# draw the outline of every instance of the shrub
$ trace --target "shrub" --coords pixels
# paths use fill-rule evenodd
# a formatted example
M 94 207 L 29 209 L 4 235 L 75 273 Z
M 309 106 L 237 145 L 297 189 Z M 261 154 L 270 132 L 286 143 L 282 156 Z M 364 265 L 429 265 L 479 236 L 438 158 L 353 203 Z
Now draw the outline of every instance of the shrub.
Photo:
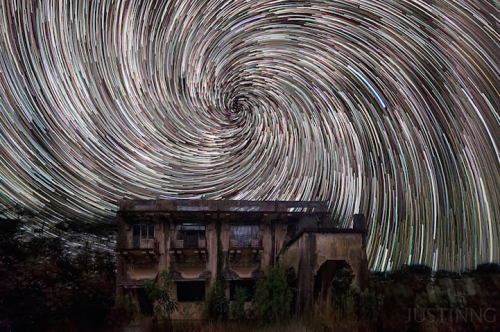
M 349 290 L 347 296 L 352 299 L 355 314 L 358 320 L 368 320 L 372 319 L 377 316 L 378 312 L 378 301 L 375 293 L 367 289 L 362 291 L 357 287 L 353 285 L 350 285 Z
M 375 291 L 371 291 L 367 288 L 362 292 L 359 287 L 357 287 L 351 284 L 352 280 L 352 276 L 347 268 L 342 268 L 337 271 L 332 281 L 332 303 L 335 308 L 339 309 L 342 317 L 355 318 L 359 321 L 364 320 L 369 320 L 377 316 L 378 310 L 378 300 Z
M 115 305 L 111 309 L 109 316 L 107 318 L 107 323 L 110 327 L 115 328 L 120 328 L 129 323 L 133 318 L 136 314 L 136 308 L 132 301 L 128 295 L 122 296 L 117 295 L 115 298 Z
M 343 268 L 336 271 L 335 275 L 332 281 L 332 298 L 335 305 L 343 310 L 346 308 L 341 308 L 346 299 L 346 295 L 350 288 L 349 287 L 352 281 L 352 277 L 350 272 L 347 268 Z
M 287 270 L 279 264 L 270 268 L 268 278 L 259 280 L 256 286 L 256 293 L 253 301 L 257 306 L 261 315 L 265 322 L 270 323 L 284 323 L 288 321 L 290 317 L 290 312 L 293 295 L 293 290 L 289 287 L 288 282 Z
M 218 238 L 217 257 L 217 272 L 216 281 L 209 290 L 206 295 L 204 305 L 204 319 L 211 321 L 226 320 L 229 315 L 229 302 L 226 296 L 226 282 L 224 279 L 223 271 L 224 263 L 224 257 L 222 243 Z
M 153 301 L 157 301 L 157 305 L 155 307 L 155 311 L 158 316 L 167 318 L 168 321 L 171 322 L 171 316 L 177 309 L 177 303 L 174 299 L 172 293 L 172 287 L 173 283 L 170 274 L 165 270 L 161 270 L 159 278 L 159 284 L 155 283 L 150 280 L 144 280 L 141 282 L 145 289 L 147 296 Z
M 231 318 L 233 319 L 237 319 L 237 320 L 246 318 L 245 305 L 245 303 L 248 297 L 248 295 L 245 289 L 241 287 L 237 287 L 235 291 L 235 297 L 233 302 L 231 306 Z

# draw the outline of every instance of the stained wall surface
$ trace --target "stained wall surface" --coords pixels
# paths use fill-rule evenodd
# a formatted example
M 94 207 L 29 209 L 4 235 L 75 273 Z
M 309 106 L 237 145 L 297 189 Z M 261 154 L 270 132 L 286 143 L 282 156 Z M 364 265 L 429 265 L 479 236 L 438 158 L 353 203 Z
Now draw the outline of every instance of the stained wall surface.
M 217 245 L 219 237 L 222 244 L 224 259 L 224 276 L 228 283 L 227 295 L 229 298 L 229 283 L 234 280 L 255 280 L 264 277 L 277 260 L 287 261 L 295 269 L 298 278 L 299 300 L 297 306 L 300 310 L 313 302 L 314 277 L 325 262 L 332 260 L 345 260 L 352 269 L 355 284 L 362 287 L 366 284 L 368 275 L 365 248 L 365 233 L 351 230 L 341 233 L 326 231 L 311 230 L 326 213 L 326 205 L 321 202 L 255 202 L 233 201 L 178 201 L 174 200 L 144 201 L 122 201 L 118 222 L 117 260 L 118 264 L 117 279 L 117 294 L 129 294 L 136 305 L 140 306 L 142 301 L 137 290 L 142 287 L 141 282 L 146 279 L 158 282 L 159 271 L 168 270 L 174 279 L 173 296 L 177 301 L 177 287 L 179 283 L 193 281 L 204 282 L 206 291 L 213 285 L 217 272 Z M 195 248 L 179 247 L 176 236 L 176 226 L 186 224 L 196 224 L 205 226 L 204 240 Z M 250 225 L 258 228 L 258 240 L 242 247 L 231 241 L 231 225 Z M 154 239 L 142 240 L 132 246 L 133 225 L 139 223 L 154 224 Z M 179 302 L 179 309 L 174 314 L 173 319 L 199 318 L 200 305 L 194 302 Z M 310 212 L 293 212 L 296 206 L 307 206 Z M 289 234 L 291 223 L 302 235 Z

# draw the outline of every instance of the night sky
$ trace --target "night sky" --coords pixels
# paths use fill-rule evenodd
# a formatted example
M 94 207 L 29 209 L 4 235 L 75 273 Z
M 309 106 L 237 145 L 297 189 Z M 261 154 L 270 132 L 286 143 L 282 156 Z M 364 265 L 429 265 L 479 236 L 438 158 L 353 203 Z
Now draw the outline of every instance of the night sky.
M 114 216 L 120 198 L 163 199 L 184 197 L 214 199 L 279 200 L 328 200 L 333 217 L 348 226 L 354 213 L 365 213 L 369 227 L 368 253 L 370 269 L 379 270 L 397 268 L 402 264 L 427 264 L 436 269 L 461 270 L 484 262 L 499 261 L 500 247 L 500 4 L 492 0 L 464 1 L 294 1 L 222 0 L 162 1 L 13 0 L 0 2 L 0 202 L 25 206 L 36 211 L 51 212 L 54 222 L 66 215 L 88 218 L 100 215 Z

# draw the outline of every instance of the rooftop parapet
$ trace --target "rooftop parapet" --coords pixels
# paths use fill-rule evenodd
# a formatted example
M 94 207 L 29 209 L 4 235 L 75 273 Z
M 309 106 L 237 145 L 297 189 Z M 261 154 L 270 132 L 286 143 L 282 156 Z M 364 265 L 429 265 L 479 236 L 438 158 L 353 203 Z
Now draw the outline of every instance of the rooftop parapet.
M 324 213 L 328 212 L 327 202 L 321 201 L 255 201 L 233 200 L 208 200 L 198 199 L 194 200 L 176 199 L 170 200 L 166 199 L 158 200 L 134 200 L 122 199 L 120 202 L 120 212 L 167 212 L 182 211 L 229 212 L 267 212 L 271 213 L 276 212 L 320 212 Z

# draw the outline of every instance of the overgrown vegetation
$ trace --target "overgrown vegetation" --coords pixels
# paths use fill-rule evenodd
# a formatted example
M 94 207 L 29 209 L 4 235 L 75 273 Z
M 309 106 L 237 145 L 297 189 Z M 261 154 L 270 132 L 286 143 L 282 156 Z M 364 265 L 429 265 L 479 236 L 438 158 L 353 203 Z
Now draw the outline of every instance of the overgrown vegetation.
M 370 273 L 370 288 L 363 291 L 351 284 L 351 276 L 348 270 L 338 270 L 333 280 L 329 303 L 317 301 L 313 311 L 293 316 L 294 296 L 294 278 L 283 262 L 269 269 L 266 277 L 257 283 L 252 312 L 244 307 L 248 296 L 243 289 L 237 289 L 230 311 L 226 293 L 227 284 L 224 278 L 224 256 L 220 239 L 217 243 L 217 271 L 214 284 L 206 295 L 203 310 L 209 323 L 175 321 L 163 330 L 197 331 L 202 328 L 206 331 L 254 331 L 258 322 L 260 331 L 311 331 L 418 330 L 441 326 L 452 327 L 456 330 L 486 330 L 499 322 L 488 321 L 482 316 L 483 322 L 424 322 L 408 316 L 408 310 L 440 310 L 446 315 L 454 310 L 474 310 L 478 314 L 490 308 L 496 314 L 500 313 L 500 266 L 496 264 L 483 264 L 473 270 L 457 273 L 446 271 L 434 271 L 423 265 L 406 266 L 392 273 Z M 81 239 L 99 236 L 113 236 L 109 229 L 96 229 L 97 223 L 91 227 L 77 227 L 79 222 L 68 220 L 56 227 L 47 227 L 34 233 L 27 230 L 35 215 L 16 207 L 0 215 L 0 331 L 122 331 L 127 325 L 135 324 L 146 331 L 154 331 L 159 329 L 151 318 L 141 316 L 129 297 L 116 296 L 116 265 L 114 253 L 95 249 L 90 242 L 83 241 L 81 246 L 70 246 L 60 238 L 48 236 L 47 231 L 58 229 Z M 169 274 L 163 270 L 155 284 L 151 281 L 144 283 L 148 296 L 155 301 L 157 316 L 170 320 L 176 308 Z M 191 319 L 191 307 L 185 305 L 180 317 Z M 245 318 L 252 318 L 249 325 Z M 229 316 L 234 321 L 226 321 Z
M 293 296 L 293 291 L 288 282 L 287 269 L 279 263 L 269 269 L 269 272 L 267 278 L 259 280 L 256 286 L 256 293 L 253 302 L 257 307 L 262 319 L 267 323 L 273 323 L 282 324 L 287 322 L 290 318 L 290 313 Z
M 17 207 L 1 210 L 0 219 L 0 330 L 23 331 L 44 331 L 58 326 L 62 329 L 72 326 L 96 330 L 104 327 L 107 318 L 115 302 L 116 284 L 115 272 L 116 266 L 114 253 L 94 249 L 88 242 L 80 246 L 70 246 L 60 238 L 56 238 L 44 235 L 40 231 L 36 233 L 30 232 L 28 227 L 33 226 L 35 214 Z
M 357 287 L 352 284 L 352 276 L 347 268 L 342 268 L 337 271 L 332 281 L 332 292 L 331 296 L 332 300 L 332 306 L 337 309 L 342 318 L 355 319 L 361 321 L 371 320 L 378 315 L 378 304 L 376 294 L 368 289 L 368 288 L 362 291 Z
M 143 280 L 142 284 L 145 288 L 146 293 L 150 299 L 155 303 L 155 313 L 159 319 L 166 319 L 171 326 L 171 317 L 173 313 L 177 310 L 177 303 L 174 298 L 172 292 L 172 288 L 173 284 L 172 279 L 168 271 L 162 270 L 159 274 L 158 284 L 151 280 Z
M 224 257 L 222 243 L 220 239 L 220 225 L 218 225 L 217 258 L 217 267 L 216 280 L 205 296 L 204 309 L 204 318 L 210 322 L 221 321 L 227 320 L 229 316 L 229 302 L 226 296 L 226 290 L 227 286 L 224 277 Z
M 237 287 L 235 291 L 235 295 L 234 300 L 231 306 L 231 318 L 237 320 L 239 320 L 247 318 L 246 312 L 245 309 L 245 302 L 247 301 L 248 297 L 247 291 L 243 288 L 241 287 Z
M 110 313 L 106 319 L 107 327 L 111 330 L 115 329 L 119 330 L 131 322 L 138 314 L 136 307 L 133 303 L 131 299 L 128 295 L 123 296 L 115 295 L 115 305 L 111 308 Z

